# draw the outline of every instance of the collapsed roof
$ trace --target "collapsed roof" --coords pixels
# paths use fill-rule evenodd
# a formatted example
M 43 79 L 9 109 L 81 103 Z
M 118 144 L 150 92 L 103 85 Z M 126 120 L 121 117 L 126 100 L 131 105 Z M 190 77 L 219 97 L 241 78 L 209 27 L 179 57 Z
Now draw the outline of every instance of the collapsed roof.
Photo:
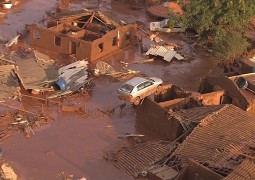
M 79 38 L 88 41 L 92 41 L 101 37 L 108 32 L 125 25 L 125 22 L 119 20 L 114 16 L 106 12 L 98 11 L 83 11 L 85 10 L 77 12 L 70 14 L 62 14 L 61 16 L 51 17 L 48 21 L 48 29 L 70 36 L 76 36 L 74 37 L 80 36 L 82 36 L 77 38 Z M 86 29 L 86 33 L 80 33 Z M 89 37 L 84 37 L 87 36 Z
M 253 138 L 255 134 L 254 129 L 255 129 L 254 118 L 250 115 L 244 111 L 235 106 L 231 105 L 225 105 L 224 107 L 212 114 L 203 119 L 200 123 L 182 143 L 165 163 L 166 164 L 171 167 L 180 172 L 180 166 L 176 166 L 176 164 L 181 164 L 187 162 L 188 159 L 192 159 L 202 164 L 225 177 L 233 171 L 237 167 L 235 166 L 239 164 L 244 160 L 239 156 L 249 156 L 255 153 L 254 150 L 255 142 Z

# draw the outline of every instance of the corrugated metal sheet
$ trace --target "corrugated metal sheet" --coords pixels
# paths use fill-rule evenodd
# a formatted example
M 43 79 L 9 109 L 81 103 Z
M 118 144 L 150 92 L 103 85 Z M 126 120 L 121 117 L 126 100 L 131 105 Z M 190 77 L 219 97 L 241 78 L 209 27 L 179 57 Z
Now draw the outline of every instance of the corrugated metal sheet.
M 164 60 L 168 62 L 170 62 L 174 57 L 179 60 L 183 60 L 185 58 L 183 57 L 175 51 L 162 46 L 157 46 L 155 47 L 151 47 L 146 53 L 146 55 L 150 55 L 159 56 L 163 57 Z
M 130 175 L 136 176 L 139 174 L 151 165 L 164 157 L 175 148 L 173 146 L 170 142 L 162 141 L 149 141 L 149 142 L 138 144 L 134 146 L 120 151 L 116 154 L 113 157 L 113 162 L 115 166 L 122 170 L 125 174 Z
M 255 135 L 255 118 L 246 112 L 233 105 L 226 105 L 217 112 L 205 118 L 201 122 L 192 132 L 186 139 L 176 150 L 173 154 L 178 157 L 183 161 L 185 161 L 189 158 L 193 159 L 200 162 L 211 163 L 214 161 L 217 155 L 221 154 L 221 152 L 231 147 L 237 147 L 244 146 L 250 143 L 250 141 L 254 139 Z M 234 154 L 232 150 L 228 152 Z
M 255 178 L 255 161 L 251 159 L 247 159 L 244 161 L 236 168 L 225 178 L 223 179 L 226 180 L 254 180 Z
M 61 91 L 54 94 L 46 98 L 49 98 L 47 99 L 59 97 L 65 95 L 70 94 L 76 91 L 90 81 L 88 78 L 88 74 L 87 70 L 88 66 L 88 62 L 84 60 L 80 61 L 77 61 L 73 63 L 66 66 L 62 67 L 58 70 L 59 78 L 61 78 L 65 80 L 66 84 L 66 90 Z

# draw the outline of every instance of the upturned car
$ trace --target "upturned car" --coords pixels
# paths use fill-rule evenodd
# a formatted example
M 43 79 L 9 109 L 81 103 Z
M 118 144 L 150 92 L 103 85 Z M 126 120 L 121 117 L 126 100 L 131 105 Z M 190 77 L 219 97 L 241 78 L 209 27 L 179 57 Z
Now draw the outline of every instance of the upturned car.
M 154 77 L 144 78 L 140 77 L 136 77 L 132 79 L 123 84 L 117 91 L 117 95 L 119 99 L 133 103 L 135 105 L 139 105 L 141 102 L 141 100 L 150 95 L 154 93 L 157 94 L 159 94 L 162 90 L 162 85 L 163 81 L 161 79 Z

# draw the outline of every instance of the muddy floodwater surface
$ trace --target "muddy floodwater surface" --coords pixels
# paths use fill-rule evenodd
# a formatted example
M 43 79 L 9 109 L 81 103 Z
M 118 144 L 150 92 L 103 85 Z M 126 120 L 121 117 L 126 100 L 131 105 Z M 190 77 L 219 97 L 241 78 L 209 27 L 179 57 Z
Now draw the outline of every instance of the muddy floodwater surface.
M 47 110 L 48 115 L 53 119 L 46 125 L 36 128 L 30 138 L 26 138 L 23 133 L 18 133 L 4 141 L 1 145 L 5 160 L 13 166 L 20 180 L 34 179 L 38 180 L 71 178 L 76 179 L 84 177 L 88 180 L 94 180 L 133 179 L 133 177 L 124 175 L 122 172 L 112 165 L 111 161 L 104 160 L 104 153 L 127 146 L 131 143 L 125 139 L 118 138 L 118 135 L 129 133 L 139 133 L 139 129 L 136 126 L 136 115 L 135 108 L 131 105 L 127 103 L 123 109 L 119 107 L 123 102 L 117 99 L 116 94 L 116 90 L 124 82 L 101 76 L 93 79 L 92 95 L 86 98 L 78 95 L 68 97 L 63 99 L 63 103 L 78 106 L 86 110 L 86 114 L 70 112 L 60 112 L 58 108 L 54 104 L 49 104 Z M 100 60 L 107 62 L 115 69 L 119 71 L 123 71 L 123 61 L 129 64 L 127 68 L 138 71 L 147 76 L 153 76 L 161 78 L 166 83 L 174 84 L 189 90 L 196 90 L 199 84 L 200 79 L 206 76 L 210 73 L 215 75 L 222 72 L 217 68 L 215 59 L 210 54 L 199 48 L 194 49 L 195 56 L 192 60 L 179 62 L 175 61 L 168 63 L 158 59 L 153 62 L 138 64 L 134 63 L 146 58 L 142 56 L 140 45 L 131 45 L 110 55 Z M 9 13 L 4 21 L 0 26 L 0 36 L 8 38 L 15 36 L 17 31 L 22 31 L 26 24 L 37 23 L 43 25 L 42 19 L 46 16 L 46 12 L 55 10 L 56 6 L 56 1 L 48 0 L 26 0 L 21 3 L 20 7 Z M 109 1 L 102 1 L 99 7 L 103 10 L 111 11 L 127 22 L 134 22 L 139 21 L 145 24 L 145 28 L 150 21 L 150 19 L 144 10 L 138 11 L 129 9 L 123 5 L 111 6 Z M 37 102 L 25 97 L 21 103 L 11 102 L 13 104 L 31 110 L 38 108 L 38 102 Z M 178 42 L 181 38 L 178 34 L 174 35 L 165 34 L 162 38 L 168 41 Z M 83 1 L 76 1 L 69 7 L 73 10 L 81 8 L 85 8 L 87 4 Z M 110 115 L 104 112 L 108 110 L 113 110 Z M 1 109 L 2 113 L 9 109 Z

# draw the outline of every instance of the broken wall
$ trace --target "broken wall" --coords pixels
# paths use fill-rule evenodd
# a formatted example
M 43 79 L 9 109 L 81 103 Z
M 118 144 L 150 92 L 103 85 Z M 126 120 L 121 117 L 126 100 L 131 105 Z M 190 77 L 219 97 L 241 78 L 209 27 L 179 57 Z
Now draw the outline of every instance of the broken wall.
M 221 90 L 222 91 L 210 92 L 212 93 L 201 94 L 201 97 L 200 97 L 203 104 L 204 105 L 217 105 L 221 104 L 225 93 L 225 91 Z
M 33 47 L 37 47 L 49 50 L 50 51 L 55 52 L 61 54 L 65 54 L 69 55 L 74 54 L 79 55 L 78 59 L 83 59 L 87 58 L 87 60 L 89 60 L 91 56 L 91 42 L 82 41 L 78 39 L 61 34 L 47 29 L 43 29 L 38 27 L 35 25 L 31 25 L 30 30 L 30 45 Z
M 111 31 L 106 34 L 101 38 L 97 39 L 92 42 L 91 53 L 90 60 L 93 61 L 94 61 L 113 52 L 130 44 L 136 33 L 137 29 L 137 24 L 129 24 L 127 25 L 122 27 L 116 28 L 117 29 Z M 78 57 L 82 56 L 82 54 L 77 54 L 77 58 Z M 118 38 L 119 35 L 119 40 Z
M 168 119 L 169 115 L 167 109 L 161 107 L 155 102 L 148 98 L 145 98 L 142 104 L 143 105 L 138 106 L 137 108 L 136 117 L 137 127 L 140 129 L 146 130 L 146 132 L 148 132 L 152 135 L 163 138 L 163 139 L 172 141 L 176 139 L 183 130 L 178 120 L 174 119 L 175 118 Z
M 231 98 L 232 104 L 244 110 L 248 110 L 250 107 L 250 103 L 248 100 L 239 88 L 232 80 L 227 77 L 223 76 L 213 77 L 212 76 L 204 79 L 201 83 L 198 91 L 202 94 L 216 91 L 220 90 L 224 90 L 225 92 L 226 97 L 227 97 Z
M 168 85 L 164 85 L 163 88 L 162 92 L 158 95 L 156 95 L 154 96 L 154 100 L 157 102 L 164 102 L 166 101 L 175 99 L 180 98 L 185 98 L 190 96 L 191 94 L 191 92 L 185 90 L 172 84 L 166 84 Z

